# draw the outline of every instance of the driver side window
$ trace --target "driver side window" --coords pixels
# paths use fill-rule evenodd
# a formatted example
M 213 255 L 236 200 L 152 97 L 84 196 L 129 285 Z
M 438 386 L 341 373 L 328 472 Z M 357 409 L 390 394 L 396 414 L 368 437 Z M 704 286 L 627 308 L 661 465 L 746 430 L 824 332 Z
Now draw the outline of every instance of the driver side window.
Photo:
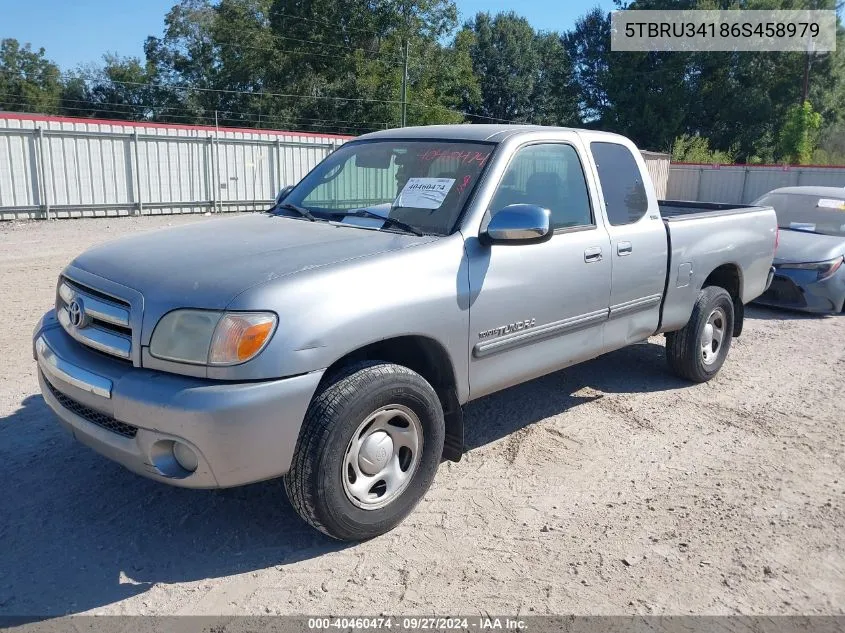
M 510 163 L 494 196 L 490 209 L 493 214 L 512 204 L 529 204 L 548 209 L 551 213 L 551 226 L 552 230 L 583 226 L 590 226 L 594 224 L 584 173 L 577 152 L 571 145 L 560 143 L 530 145 L 520 149 Z

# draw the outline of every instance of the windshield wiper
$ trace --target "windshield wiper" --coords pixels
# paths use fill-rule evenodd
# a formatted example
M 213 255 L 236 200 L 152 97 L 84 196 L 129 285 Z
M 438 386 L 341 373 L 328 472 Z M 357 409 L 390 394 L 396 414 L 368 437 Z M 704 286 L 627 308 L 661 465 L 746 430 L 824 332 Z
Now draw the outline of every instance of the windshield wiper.
M 415 227 L 400 220 L 387 216 L 383 216 L 367 209 L 358 209 L 352 211 L 336 214 L 340 217 L 364 217 L 382 220 L 386 226 L 391 226 L 418 236 L 424 236 L 424 233 Z
M 817 231 L 812 229 L 793 227 L 786 227 L 780 226 L 779 229 L 782 230 L 787 230 L 791 231 L 808 233 L 817 234 L 822 234 Z
M 283 202 L 280 204 L 273 208 L 275 209 L 285 209 L 294 211 L 298 213 L 307 219 L 312 222 L 316 221 L 317 219 L 309 210 L 303 207 L 287 202 Z

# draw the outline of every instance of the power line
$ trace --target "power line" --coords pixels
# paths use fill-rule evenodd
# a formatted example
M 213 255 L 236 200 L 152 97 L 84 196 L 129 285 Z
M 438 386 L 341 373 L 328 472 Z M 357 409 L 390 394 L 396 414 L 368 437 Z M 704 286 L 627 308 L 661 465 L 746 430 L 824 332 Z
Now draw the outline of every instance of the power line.
M 298 16 L 282 12 L 268 12 L 263 15 L 269 16 L 288 17 L 288 18 L 297 19 L 308 22 L 336 27 L 338 26 L 337 24 L 329 21 L 312 18 L 307 18 L 303 16 Z M 375 35 L 378 37 L 383 37 L 383 34 L 377 31 L 360 27 L 350 27 L 348 29 Z
M 276 123 L 288 126 L 304 126 L 324 129 L 347 130 L 366 130 L 375 131 L 385 129 L 385 124 L 381 127 L 373 127 L 379 123 L 361 122 L 361 125 L 338 125 L 331 120 L 325 118 L 325 124 L 310 122 L 305 122 L 301 119 L 293 117 L 289 118 L 261 115 L 261 120 L 269 123 Z M 99 114 L 119 114 L 125 116 L 134 113 L 116 109 L 94 108 L 87 108 L 63 105 L 59 108 L 63 111 L 79 112 L 90 114 L 94 111 Z M 185 114 L 164 114 L 165 119 L 178 119 L 196 122 L 197 120 L 214 121 L 214 116 L 207 114 L 202 115 L 198 114 L 191 115 Z M 247 113 L 231 111 L 219 111 L 219 114 L 229 116 L 221 116 L 222 120 L 228 121 L 254 122 L 252 121 L 244 121 L 244 117 L 257 117 L 259 113 Z M 33 110 L 38 109 L 23 101 L 8 101 L 6 105 Z M 127 121 L 140 121 L 154 123 L 167 121 L 158 121 L 137 117 L 121 119 Z M 322 121 L 319 119 L 308 119 L 304 121 Z
M 316 45 L 324 48 L 326 47 L 344 49 L 356 52 L 360 51 L 370 56 L 377 55 L 377 51 L 343 44 L 336 44 L 328 42 L 320 42 L 283 35 L 279 35 L 271 32 L 270 36 L 274 38 Z M 306 21 L 330 26 L 337 28 L 337 24 L 328 21 L 324 21 L 278 12 L 269 12 L 262 14 L 266 17 L 277 16 Z M 274 50 L 291 54 L 300 54 L 300 51 L 288 51 L 276 49 L 267 49 L 246 44 L 237 43 L 237 47 L 255 50 Z M 226 23 L 218 23 L 213 27 L 215 31 L 232 32 L 241 32 Z M 375 60 L 392 65 L 401 65 L 404 60 L 394 57 L 388 60 L 378 58 Z M 349 27 L 353 30 L 357 30 L 375 35 L 381 39 L 385 35 L 376 31 L 354 27 Z M 221 46 L 227 43 L 217 41 L 214 45 Z M 309 53 L 324 57 L 328 56 L 317 53 Z M 216 17 L 221 17 L 218 12 Z
M 101 76 L 95 77 L 67 72 L 59 74 L 67 79 L 77 79 L 88 82 L 108 82 L 113 84 L 155 88 L 170 90 L 177 90 L 224 94 L 232 94 L 243 95 L 321 100 L 399 104 L 399 100 L 369 98 L 361 97 L 344 97 L 325 95 L 311 95 L 290 93 L 262 92 L 216 88 L 208 88 L 195 86 L 153 83 L 149 82 L 136 82 L 116 80 Z M 1 68 L 0 72 L 12 72 Z
M 192 86 L 150 83 L 151 82 L 135 82 L 116 80 L 105 77 L 93 77 L 70 73 L 60 73 L 60 75 L 72 79 L 77 79 L 88 82 L 107 82 L 118 85 L 123 85 L 179 91 L 189 91 L 220 94 L 245 95 L 256 97 L 294 98 L 299 99 L 324 100 L 363 103 L 379 103 L 397 105 L 401 105 L 403 101 L 394 99 L 382 99 L 362 97 L 342 97 L 331 95 L 309 95 L 290 93 L 262 92 L 216 88 L 208 88 Z M 519 121 L 503 118 L 471 113 L 439 104 L 428 104 L 408 102 L 409 106 L 430 109 L 439 109 L 472 118 L 501 123 L 514 123 Z
M 321 42 L 286 36 L 271 34 L 273 38 L 281 39 L 303 43 L 316 45 L 322 47 L 328 47 L 349 50 L 355 52 L 361 52 L 370 55 L 376 55 L 378 51 L 368 50 L 363 48 L 340 44 L 333 44 L 325 42 Z M 383 60 L 377 57 L 377 61 L 382 61 L 385 63 L 397 65 L 402 64 L 402 60 L 394 58 L 387 60 Z M 238 47 L 245 48 L 250 48 L 256 50 L 280 50 L 278 49 L 266 49 L 249 45 L 237 44 Z M 278 52 L 291 52 L 281 50 Z M 303 51 L 309 53 L 309 51 Z
M 222 42 L 216 41 L 212 45 L 219 48 L 229 45 L 238 49 L 255 50 L 265 52 L 272 52 L 283 53 L 291 55 L 309 55 L 324 58 L 333 59 L 337 60 L 337 55 L 307 51 L 298 51 L 286 49 L 274 48 L 269 48 L 234 42 Z M 372 57 L 376 53 L 360 48 L 356 48 L 347 46 L 335 45 L 313 41 L 274 35 L 273 37 L 277 37 L 291 40 L 303 43 L 314 44 L 322 47 L 329 46 L 334 46 L 356 52 L 360 51 L 366 55 L 370 56 L 369 59 L 390 66 L 397 66 L 402 64 L 402 61 L 394 60 L 389 61 L 378 57 Z

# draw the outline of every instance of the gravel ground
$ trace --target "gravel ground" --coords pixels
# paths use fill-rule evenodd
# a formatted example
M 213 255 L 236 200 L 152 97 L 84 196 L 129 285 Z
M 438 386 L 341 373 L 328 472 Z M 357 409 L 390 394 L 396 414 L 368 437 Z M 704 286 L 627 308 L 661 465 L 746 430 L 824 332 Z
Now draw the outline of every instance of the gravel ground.
M 721 374 L 709 384 L 690 386 L 666 372 L 661 337 L 474 402 L 465 411 L 469 451 L 461 463 L 442 465 L 431 492 L 402 526 L 385 536 L 357 546 L 335 543 L 306 527 L 291 510 L 279 481 L 226 491 L 194 491 L 171 488 L 142 479 L 77 444 L 55 422 L 38 392 L 29 339 L 36 318 L 51 306 L 57 274 L 75 254 L 93 244 L 128 233 L 204 220 L 198 216 L 0 223 L 0 551 L 0 614 L 379 614 L 521 613 L 526 614 L 844 614 L 845 606 L 845 454 L 842 431 L 845 384 L 845 316 L 821 318 L 753 308 Z

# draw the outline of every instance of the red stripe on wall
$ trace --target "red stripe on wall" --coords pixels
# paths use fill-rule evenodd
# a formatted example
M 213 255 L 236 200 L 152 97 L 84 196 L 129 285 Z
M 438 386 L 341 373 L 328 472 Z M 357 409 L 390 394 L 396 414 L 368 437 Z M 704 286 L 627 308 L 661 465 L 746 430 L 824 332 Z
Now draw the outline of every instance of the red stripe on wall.
M 75 124 L 94 124 L 127 127 L 132 128 L 156 128 L 175 129 L 193 131 L 217 131 L 214 126 L 143 122 L 72 117 L 20 113 L 0 112 L 0 119 L 11 120 L 20 120 L 42 122 L 51 122 Z M 252 128 L 236 128 L 219 126 L 220 131 L 250 134 L 264 134 L 282 136 L 302 136 L 346 140 L 354 138 L 354 136 L 296 131 L 276 130 Z
M 784 164 L 723 164 L 701 163 L 696 163 L 672 161 L 671 165 L 680 165 L 706 167 L 714 169 L 724 167 L 741 167 L 756 168 L 758 167 L 788 169 L 799 168 L 819 168 L 840 169 L 845 168 L 845 165 L 820 165 L 812 164 L 808 165 L 794 164 L 782 165 Z

